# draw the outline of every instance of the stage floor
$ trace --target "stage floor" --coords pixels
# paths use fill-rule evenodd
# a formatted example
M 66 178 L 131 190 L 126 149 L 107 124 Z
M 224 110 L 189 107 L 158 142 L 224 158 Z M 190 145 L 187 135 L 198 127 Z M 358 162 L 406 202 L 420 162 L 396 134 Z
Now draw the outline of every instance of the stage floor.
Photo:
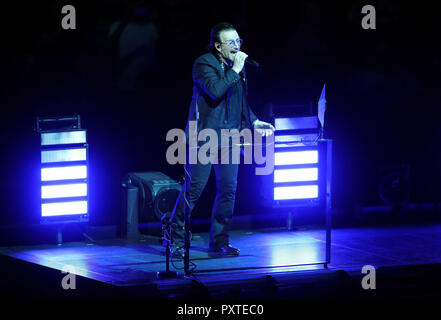
M 325 261 L 325 230 L 305 230 L 287 231 L 279 229 L 244 231 L 237 230 L 231 232 L 231 243 L 241 249 L 239 257 L 211 258 L 207 255 L 208 233 L 194 234 L 190 256 L 192 262 L 196 264 L 195 275 L 199 281 L 231 281 L 235 279 L 250 279 L 254 277 L 285 275 L 308 271 L 328 273 L 341 270 L 362 275 L 361 270 L 364 265 L 372 265 L 376 267 L 398 266 L 441 263 L 441 224 L 429 225 L 332 229 L 331 246 L 331 263 L 326 270 L 322 264 L 313 264 Z M 60 245 L 48 245 L 9 247 L 0 247 L 0 254 L 41 266 L 61 271 L 68 266 L 73 266 L 77 275 L 103 283 L 120 287 L 141 286 L 151 284 L 177 286 L 179 281 L 189 281 L 182 278 L 175 280 L 157 280 L 156 273 L 165 270 L 165 251 L 157 238 L 148 237 L 139 241 L 131 241 L 120 239 L 93 242 L 73 242 Z M 179 260 L 173 262 L 176 267 L 183 268 L 183 262 Z M 175 270 L 182 276 L 184 270 L 171 266 L 171 270 Z

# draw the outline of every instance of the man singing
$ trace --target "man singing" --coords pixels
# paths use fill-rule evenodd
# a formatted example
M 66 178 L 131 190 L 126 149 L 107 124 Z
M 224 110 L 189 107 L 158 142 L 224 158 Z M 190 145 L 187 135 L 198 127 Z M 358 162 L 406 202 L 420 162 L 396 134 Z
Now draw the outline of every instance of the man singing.
M 197 131 L 207 128 L 215 130 L 219 138 L 219 158 L 222 153 L 230 151 L 220 147 L 221 129 L 234 129 L 253 128 L 259 130 L 263 134 L 271 134 L 274 128 L 271 124 L 258 120 L 256 116 L 251 110 L 247 101 L 247 82 L 244 65 L 248 55 L 240 50 L 243 41 L 233 26 L 228 23 L 220 23 L 211 28 L 210 37 L 209 52 L 196 59 L 193 66 L 193 95 L 189 110 L 188 121 L 198 121 Z M 188 204 L 191 212 L 205 187 L 213 166 L 216 174 L 216 186 L 217 190 L 214 204 L 212 209 L 209 251 L 210 256 L 238 256 L 239 249 L 231 247 L 228 233 L 233 214 L 237 182 L 238 162 L 232 161 L 226 164 L 219 160 L 215 163 L 203 164 L 199 162 L 188 166 L 190 178 L 190 183 Z M 182 255 L 184 236 L 184 196 L 181 197 L 171 222 L 176 226 L 174 230 L 174 237 L 176 248 L 175 255 Z

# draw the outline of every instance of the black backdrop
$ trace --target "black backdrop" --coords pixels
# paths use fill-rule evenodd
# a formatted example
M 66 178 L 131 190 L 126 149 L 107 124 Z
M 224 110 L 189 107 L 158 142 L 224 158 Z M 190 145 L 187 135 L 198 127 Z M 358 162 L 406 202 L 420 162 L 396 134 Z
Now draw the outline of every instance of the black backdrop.
M 250 87 L 250 104 L 261 119 L 268 120 L 268 103 L 286 104 L 312 100 L 315 106 L 324 83 L 327 87 L 326 137 L 334 139 L 334 205 L 348 218 L 352 217 L 354 203 L 381 204 L 377 193 L 378 171 L 385 165 L 410 164 L 412 181 L 411 202 L 428 202 L 439 200 L 440 161 L 438 116 L 439 100 L 440 49 L 437 33 L 440 29 L 435 19 L 435 8 L 428 6 L 405 4 L 400 1 L 369 1 L 377 10 L 377 30 L 363 30 L 361 25 L 363 1 L 332 2 L 328 1 L 273 1 L 263 4 L 246 0 L 223 4 L 212 1 L 154 1 L 149 3 L 114 1 L 52 1 L 10 4 L 2 8 L 2 47 L 0 51 L 1 77 L 1 131 L 2 151 L 0 212 L 2 224 L 33 221 L 38 215 L 38 138 L 33 129 L 36 116 L 81 114 L 83 126 L 89 130 L 92 223 L 107 224 L 116 222 L 120 207 L 120 180 L 129 171 L 161 171 L 174 178 L 182 176 L 182 168 L 168 165 L 165 158 L 166 147 L 165 134 L 172 128 L 183 128 L 191 95 L 191 67 L 194 59 L 206 51 L 210 26 L 221 21 L 230 21 L 245 40 L 243 49 L 263 65 L 258 71 L 248 68 Z M 132 7 L 142 7 L 135 12 L 144 13 L 140 18 L 157 32 L 158 37 L 151 51 L 139 53 L 150 59 L 129 91 L 116 86 L 124 64 L 117 58 L 118 43 L 108 36 L 112 24 L 131 14 Z M 237 214 L 256 214 L 267 211 L 258 200 L 262 179 L 254 176 L 252 167 L 243 167 L 240 173 L 238 197 L 236 208 Z M 71 4 L 76 7 L 77 30 L 62 30 L 61 25 L 61 6 Z M 214 193 L 213 179 L 194 215 L 201 217 L 208 216 Z

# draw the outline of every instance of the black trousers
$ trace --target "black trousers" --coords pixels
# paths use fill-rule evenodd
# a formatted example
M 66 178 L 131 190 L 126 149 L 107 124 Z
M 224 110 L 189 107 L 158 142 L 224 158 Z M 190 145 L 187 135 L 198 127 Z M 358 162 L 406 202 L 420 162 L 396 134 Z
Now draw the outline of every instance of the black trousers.
M 233 215 L 237 185 L 238 166 L 240 165 L 232 163 L 232 155 L 229 156 L 230 160 L 229 164 L 224 164 L 220 163 L 221 153 L 230 152 L 232 149 L 228 148 L 219 149 L 219 160 L 217 164 L 213 163 L 203 164 L 199 162 L 195 164 L 190 164 L 186 166 L 190 176 L 190 184 L 188 200 L 190 212 L 191 213 L 195 205 L 199 199 L 205 187 L 210 175 L 212 168 L 214 168 L 216 179 L 216 195 L 211 214 L 210 247 L 217 248 L 229 243 L 229 229 Z M 174 215 L 171 221 L 174 226 L 174 238 L 177 245 L 182 245 L 184 240 L 184 213 L 185 207 L 184 192 L 182 192 Z

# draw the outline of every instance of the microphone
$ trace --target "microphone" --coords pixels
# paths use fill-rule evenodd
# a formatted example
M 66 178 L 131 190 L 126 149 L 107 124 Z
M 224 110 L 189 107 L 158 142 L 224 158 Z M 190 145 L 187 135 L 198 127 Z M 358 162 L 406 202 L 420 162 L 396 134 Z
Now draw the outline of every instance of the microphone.
M 259 63 L 248 56 L 245 60 L 246 63 L 253 66 L 258 67 L 261 65 Z M 238 51 L 232 50 L 231 53 L 235 53 Z
M 247 57 L 245 61 L 247 64 L 257 67 L 261 66 L 260 65 L 257 61 L 254 60 L 249 57 Z

